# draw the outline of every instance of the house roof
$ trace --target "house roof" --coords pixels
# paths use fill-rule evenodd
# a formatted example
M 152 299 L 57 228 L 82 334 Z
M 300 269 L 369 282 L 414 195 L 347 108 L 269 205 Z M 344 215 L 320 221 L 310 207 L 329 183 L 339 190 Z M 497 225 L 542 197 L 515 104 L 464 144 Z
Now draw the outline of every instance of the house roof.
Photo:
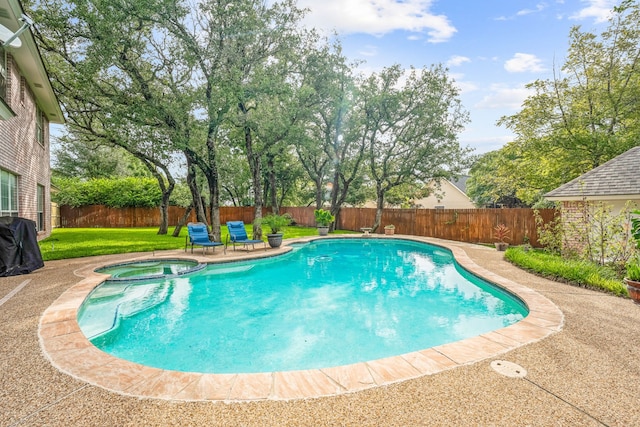
M 32 91 L 35 95 L 39 106 L 46 115 L 49 121 L 55 123 L 64 123 L 63 115 L 57 98 L 50 83 L 49 78 L 31 30 L 30 29 L 20 34 L 21 46 L 16 48 L 12 47 L 7 48 L 7 52 L 11 54 Z M 0 24 L 15 32 L 20 28 L 22 23 L 19 20 L 24 12 L 23 8 L 19 0 L 0 0 Z
M 601 165 L 544 195 L 548 200 L 574 200 L 578 198 L 601 198 L 620 199 L 640 196 L 640 173 L 638 173 L 638 165 L 640 165 L 640 146 L 631 149 Z
M 466 194 L 466 184 L 469 177 L 468 175 L 462 175 L 458 177 L 450 180 L 450 182 L 454 185 L 462 192 Z

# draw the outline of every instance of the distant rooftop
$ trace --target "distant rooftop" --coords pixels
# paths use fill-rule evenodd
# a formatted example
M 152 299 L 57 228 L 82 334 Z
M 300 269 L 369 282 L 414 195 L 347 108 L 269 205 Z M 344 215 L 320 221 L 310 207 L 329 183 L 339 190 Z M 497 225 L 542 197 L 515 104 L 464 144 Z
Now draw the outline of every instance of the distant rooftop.
M 640 165 L 640 146 L 633 148 L 563 185 L 545 194 L 545 197 L 551 200 L 580 197 L 617 197 L 632 196 L 637 197 L 640 193 L 640 173 L 638 169 Z
M 450 180 L 453 185 L 454 185 L 464 193 L 466 194 L 466 183 L 470 176 L 466 175 L 461 175 L 456 179 L 452 179 Z

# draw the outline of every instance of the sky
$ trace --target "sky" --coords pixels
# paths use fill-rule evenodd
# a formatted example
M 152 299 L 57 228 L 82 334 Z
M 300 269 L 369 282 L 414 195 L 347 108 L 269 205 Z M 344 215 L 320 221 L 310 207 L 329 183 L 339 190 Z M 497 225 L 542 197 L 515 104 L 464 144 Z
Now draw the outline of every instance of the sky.
M 305 19 L 307 25 L 320 29 L 337 32 L 342 43 L 344 53 L 349 59 L 366 61 L 361 67 L 363 72 L 369 73 L 397 63 L 404 67 L 427 68 L 434 64 L 443 64 L 448 68 L 450 76 L 461 91 L 460 98 L 471 119 L 463 133 L 458 136 L 461 145 L 473 148 L 475 155 L 498 149 L 514 138 L 508 129 L 495 125 L 500 117 L 517 113 L 523 101 L 529 94 L 525 85 L 538 79 L 550 79 L 564 62 L 568 51 L 570 28 L 580 26 L 582 30 L 600 34 L 607 26 L 607 20 L 614 6 L 619 4 L 620 0 L 550 0 L 546 1 L 506 0 L 298 0 L 298 6 L 310 9 Z

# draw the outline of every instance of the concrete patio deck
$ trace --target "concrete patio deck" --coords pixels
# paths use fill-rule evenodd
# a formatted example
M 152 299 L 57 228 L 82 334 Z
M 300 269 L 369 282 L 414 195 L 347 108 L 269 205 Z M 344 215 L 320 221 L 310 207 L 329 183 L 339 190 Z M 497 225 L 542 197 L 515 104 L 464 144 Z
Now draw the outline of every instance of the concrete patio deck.
M 135 397 L 110 391 L 64 373 L 54 367 L 40 345 L 38 328 L 44 312 L 66 292 L 83 280 L 83 276 L 97 267 L 133 258 L 163 255 L 185 256 L 178 251 L 149 254 L 133 254 L 47 262 L 44 268 L 27 275 L 0 279 L 1 362 L 0 387 L 0 425 L 50 426 L 165 426 L 254 425 L 258 426 L 309 425 L 405 426 L 420 425 L 585 425 L 640 426 L 640 413 L 636 407 L 640 399 L 640 308 L 629 300 L 549 281 L 524 272 L 504 261 L 501 253 L 487 247 L 451 242 L 446 242 L 456 253 L 462 249 L 471 262 L 506 279 L 536 291 L 558 306 L 565 316 L 562 330 L 532 343 L 476 362 L 440 372 L 336 396 L 289 400 L 261 400 L 244 402 L 182 401 Z M 512 378 L 498 374 L 489 365 L 496 359 L 517 363 L 527 371 L 525 378 Z M 220 254 L 206 255 L 207 259 L 231 259 L 244 253 Z M 256 249 L 255 255 L 264 255 L 264 251 Z

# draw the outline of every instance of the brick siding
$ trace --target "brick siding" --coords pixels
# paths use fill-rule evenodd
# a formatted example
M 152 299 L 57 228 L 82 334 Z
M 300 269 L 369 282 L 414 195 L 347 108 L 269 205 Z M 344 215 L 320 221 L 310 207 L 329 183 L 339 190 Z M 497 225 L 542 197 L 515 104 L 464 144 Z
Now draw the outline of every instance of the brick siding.
M 562 214 L 561 216 L 563 224 L 564 236 L 563 249 L 573 252 L 581 252 L 584 247 L 584 236 L 586 232 L 585 228 L 588 220 L 585 216 L 586 202 L 582 201 L 564 201 L 562 204 Z
M 18 202 L 19 216 L 37 222 L 37 193 L 38 185 L 42 185 L 45 189 L 44 212 L 44 230 L 39 233 L 39 238 L 43 238 L 51 234 L 50 183 L 50 164 L 49 123 L 45 116 L 43 120 L 44 140 L 44 146 L 39 143 L 36 138 L 36 97 L 28 85 L 25 89 L 24 103 L 20 99 L 20 88 L 21 74 L 9 53 L 7 59 L 8 80 L 7 85 L 7 103 L 17 116 L 7 120 L 0 120 L 0 168 L 18 176 Z

